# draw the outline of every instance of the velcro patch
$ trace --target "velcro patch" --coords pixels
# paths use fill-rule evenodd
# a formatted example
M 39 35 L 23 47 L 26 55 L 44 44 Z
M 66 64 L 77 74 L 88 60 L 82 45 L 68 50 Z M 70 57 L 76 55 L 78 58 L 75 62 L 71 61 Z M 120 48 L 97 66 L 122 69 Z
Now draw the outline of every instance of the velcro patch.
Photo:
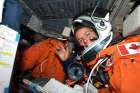
M 132 54 L 136 54 L 140 53 L 140 42 L 131 42 L 133 43 L 121 44 L 123 45 L 118 45 L 117 48 L 121 56 L 132 55 Z

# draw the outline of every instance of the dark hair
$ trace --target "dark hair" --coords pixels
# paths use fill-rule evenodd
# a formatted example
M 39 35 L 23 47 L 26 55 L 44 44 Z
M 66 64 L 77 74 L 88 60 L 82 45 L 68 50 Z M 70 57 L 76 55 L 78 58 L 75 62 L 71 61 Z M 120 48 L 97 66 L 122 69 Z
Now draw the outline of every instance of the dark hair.
M 78 41 L 77 40 L 75 36 L 78 31 L 79 30 L 83 28 L 88 28 L 92 31 L 93 31 L 97 34 L 98 37 L 98 34 L 96 32 L 96 30 L 94 30 L 90 27 L 89 26 L 85 26 L 79 25 L 81 26 L 77 26 L 74 30 L 74 34 L 73 35 L 74 39 L 73 37 L 76 47 L 78 47 L 78 49 L 82 49 L 79 51 L 81 51 L 85 48 L 81 46 L 80 46 Z
M 73 24 L 74 28 L 74 36 L 76 32 L 80 29 L 85 27 L 88 28 L 93 29 L 91 30 L 96 31 L 94 32 L 98 35 L 97 31 L 93 23 L 89 22 L 90 21 L 83 20 L 82 23 L 78 22 L 76 22 Z

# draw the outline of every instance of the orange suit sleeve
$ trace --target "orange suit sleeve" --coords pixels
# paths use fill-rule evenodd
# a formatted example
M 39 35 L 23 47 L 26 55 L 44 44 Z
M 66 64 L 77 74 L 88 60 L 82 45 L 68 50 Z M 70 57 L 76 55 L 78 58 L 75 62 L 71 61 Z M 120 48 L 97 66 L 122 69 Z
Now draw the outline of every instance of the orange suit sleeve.
M 33 68 L 36 64 L 37 65 L 39 60 L 41 56 L 45 50 L 43 46 L 44 45 L 36 44 L 38 45 L 34 45 L 29 48 L 28 49 L 24 51 L 22 59 L 21 67 L 23 71 L 26 71 Z

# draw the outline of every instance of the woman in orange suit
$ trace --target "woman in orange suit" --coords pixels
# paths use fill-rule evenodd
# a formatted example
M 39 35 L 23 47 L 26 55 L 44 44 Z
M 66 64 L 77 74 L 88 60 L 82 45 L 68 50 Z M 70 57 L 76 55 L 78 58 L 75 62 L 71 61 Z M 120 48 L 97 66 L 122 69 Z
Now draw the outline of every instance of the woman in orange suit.
M 111 31 L 111 25 L 109 22 L 102 18 L 92 17 L 92 18 L 88 16 L 81 16 L 74 20 L 74 35 L 76 40 L 80 46 L 84 48 L 83 52 L 81 54 L 81 62 L 82 60 L 84 64 L 85 62 L 87 66 L 90 70 L 95 67 L 94 73 L 93 73 L 96 77 L 103 85 L 104 86 L 99 89 L 98 88 L 98 93 L 140 93 L 140 71 L 140 35 L 134 36 L 130 36 L 120 42 L 116 44 L 112 45 L 113 35 Z M 103 61 L 104 57 L 106 60 Z

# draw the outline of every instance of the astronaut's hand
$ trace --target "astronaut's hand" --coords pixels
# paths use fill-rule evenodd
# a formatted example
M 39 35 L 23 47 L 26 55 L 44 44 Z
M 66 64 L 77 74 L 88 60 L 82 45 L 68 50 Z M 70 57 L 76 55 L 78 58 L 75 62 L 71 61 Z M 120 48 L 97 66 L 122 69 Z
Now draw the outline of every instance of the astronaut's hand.
M 60 45 L 61 46 L 57 46 L 56 51 L 56 53 L 62 61 L 66 61 L 69 57 L 70 55 L 69 44 L 67 42 L 64 46 Z

